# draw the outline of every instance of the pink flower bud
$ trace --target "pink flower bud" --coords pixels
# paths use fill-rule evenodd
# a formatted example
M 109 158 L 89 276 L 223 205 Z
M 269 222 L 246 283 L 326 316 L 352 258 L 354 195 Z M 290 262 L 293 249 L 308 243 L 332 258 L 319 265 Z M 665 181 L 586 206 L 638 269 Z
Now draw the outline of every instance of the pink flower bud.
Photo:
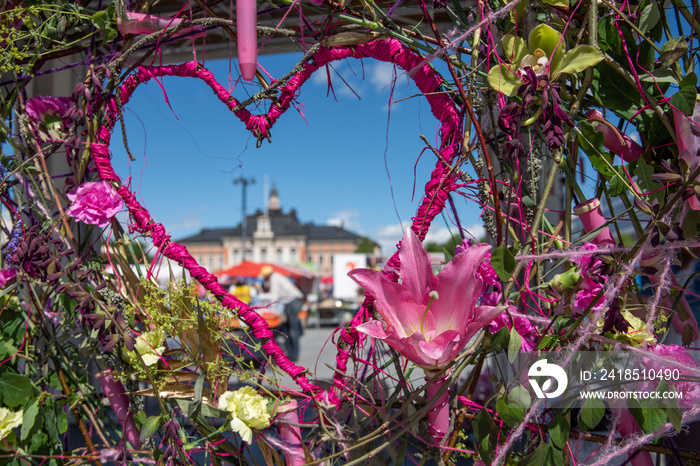
M 111 374 L 111 369 L 99 373 L 96 377 L 112 407 L 123 429 L 125 439 L 128 441 L 137 449 L 141 448 L 140 433 L 136 426 L 129 409 L 129 399 L 125 392 L 123 384 L 115 380 Z
M 605 225 L 606 219 L 601 212 L 600 201 L 595 198 L 574 207 L 574 214 L 579 217 L 586 232 L 591 232 Z M 606 245 L 615 246 L 609 227 L 604 227 L 593 240 L 593 243 L 601 246 Z

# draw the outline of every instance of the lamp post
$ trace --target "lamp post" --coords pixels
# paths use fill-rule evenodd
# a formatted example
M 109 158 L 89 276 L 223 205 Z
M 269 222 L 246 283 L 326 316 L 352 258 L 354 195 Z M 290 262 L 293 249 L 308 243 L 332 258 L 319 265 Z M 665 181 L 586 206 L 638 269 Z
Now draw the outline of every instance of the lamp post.
M 242 261 L 246 261 L 246 243 L 247 229 L 246 206 L 246 197 L 247 185 L 256 183 L 254 178 L 246 178 L 241 176 L 233 180 L 234 185 L 238 184 L 242 184 L 242 216 L 241 229 L 242 251 Z

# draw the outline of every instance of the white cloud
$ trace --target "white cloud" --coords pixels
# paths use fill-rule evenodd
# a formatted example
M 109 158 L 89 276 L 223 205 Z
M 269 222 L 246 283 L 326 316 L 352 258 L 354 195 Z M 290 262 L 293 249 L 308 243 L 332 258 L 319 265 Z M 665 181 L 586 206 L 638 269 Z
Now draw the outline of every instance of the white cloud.
M 469 239 L 480 240 L 484 239 L 486 235 L 486 231 L 483 225 L 479 223 L 470 226 L 466 228 L 465 238 Z
M 389 87 L 394 78 L 394 66 L 392 63 L 384 62 L 376 62 L 370 71 L 369 78 L 370 83 L 372 84 L 377 92 L 382 92 Z
M 382 255 L 387 256 L 391 256 L 396 250 L 396 245 L 402 238 L 405 232 L 401 224 L 392 224 L 378 227 L 372 239 L 380 244 Z
M 382 249 L 382 254 L 385 256 L 391 256 L 396 250 L 396 245 L 402 238 L 405 233 L 405 229 L 398 223 L 397 224 L 385 225 L 377 228 L 372 239 L 379 243 Z M 441 245 L 451 239 L 450 232 L 456 235 L 458 234 L 457 228 L 448 229 L 448 228 L 434 224 L 426 235 L 425 242 L 434 242 Z M 484 238 L 486 234 L 485 228 L 480 224 L 476 223 L 466 228 L 465 234 L 465 238 L 475 240 L 480 240 Z M 411 224 L 407 221 L 404 226 L 408 227 Z
M 330 218 L 326 222 L 327 225 L 338 226 L 359 234 L 364 234 L 360 220 L 360 213 L 355 210 L 342 210 L 344 211 L 334 212 Z
M 319 69 L 313 73 L 310 79 L 313 85 L 326 86 L 328 81 L 328 75 L 326 71 L 325 67 Z
M 424 241 L 425 243 L 432 242 L 442 244 L 446 242 L 451 239 L 451 234 L 450 230 L 445 227 L 433 225 L 427 233 Z M 456 229 L 451 232 L 458 234 Z
M 362 82 L 349 70 L 344 67 L 335 67 L 330 66 L 329 70 L 331 78 L 332 87 L 329 91 L 329 96 L 344 97 L 350 97 L 356 100 L 358 95 L 362 98 Z M 328 89 L 328 73 L 325 68 L 320 68 L 310 78 L 312 84 L 322 87 L 324 90 Z M 339 73 L 343 79 L 338 76 Z

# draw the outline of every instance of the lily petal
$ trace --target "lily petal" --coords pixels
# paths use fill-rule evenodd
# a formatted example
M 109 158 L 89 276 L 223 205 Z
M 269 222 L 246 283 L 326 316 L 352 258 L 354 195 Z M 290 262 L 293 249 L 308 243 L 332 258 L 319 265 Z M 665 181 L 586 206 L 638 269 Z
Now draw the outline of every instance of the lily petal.
M 418 303 L 404 285 L 392 282 L 380 272 L 367 269 L 356 269 L 349 272 L 348 276 L 368 292 L 375 298 L 378 310 L 389 326 L 399 333 L 399 337 L 406 337 L 419 329 L 420 321 L 425 305 Z
M 507 309 L 507 306 L 476 306 L 474 309 L 474 317 L 469 326 L 466 337 L 470 339 L 481 329 L 489 324 L 501 313 Z
M 409 228 L 406 232 L 402 240 L 399 254 L 402 283 L 409 291 L 417 302 L 420 302 L 426 298 L 428 285 L 433 278 L 429 254 L 413 231 Z M 427 304 L 426 300 L 423 304 Z
M 469 321 L 472 317 L 471 309 L 475 306 L 482 290 L 483 281 L 475 275 L 490 246 L 486 244 L 475 244 L 458 254 L 449 262 L 445 266 L 435 279 L 434 289 L 438 292 L 439 297 L 431 307 L 431 312 L 434 318 L 437 332 L 441 333 L 449 329 L 465 331 Z

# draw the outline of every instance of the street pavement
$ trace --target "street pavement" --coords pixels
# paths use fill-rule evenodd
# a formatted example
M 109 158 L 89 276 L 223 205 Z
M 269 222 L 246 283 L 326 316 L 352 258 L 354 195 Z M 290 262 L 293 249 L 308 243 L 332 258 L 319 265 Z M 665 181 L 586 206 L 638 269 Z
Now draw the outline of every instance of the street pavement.
M 299 360 L 295 363 L 310 370 L 312 374 L 307 376 L 311 382 L 318 381 L 326 381 L 330 382 L 333 376 L 334 372 L 328 365 L 334 368 L 336 364 L 335 360 L 337 352 L 337 348 L 331 340 L 332 334 L 336 331 L 336 327 L 323 327 L 319 328 L 306 328 L 301 338 Z M 299 387 L 290 376 L 286 375 L 279 382 L 280 389 L 285 389 L 298 390 Z M 336 342 L 340 332 L 339 329 L 334 337 Z

